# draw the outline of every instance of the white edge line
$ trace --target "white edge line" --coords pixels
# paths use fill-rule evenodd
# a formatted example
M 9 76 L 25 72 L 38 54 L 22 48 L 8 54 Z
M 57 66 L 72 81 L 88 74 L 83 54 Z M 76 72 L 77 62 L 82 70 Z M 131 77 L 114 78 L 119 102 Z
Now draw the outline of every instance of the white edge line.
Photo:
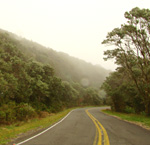
M 68 117 L 74 110 L 73 110 L 70 112 L 63 118 L 58 122 L 53 125 L 40 133 L 34 136 L 23 141 L 17 144 L 13 143 L 16 145 L 20 145 L 30 140 L 32 140 L 32 139 L 37 137 L 51 129 L 60 123 Z

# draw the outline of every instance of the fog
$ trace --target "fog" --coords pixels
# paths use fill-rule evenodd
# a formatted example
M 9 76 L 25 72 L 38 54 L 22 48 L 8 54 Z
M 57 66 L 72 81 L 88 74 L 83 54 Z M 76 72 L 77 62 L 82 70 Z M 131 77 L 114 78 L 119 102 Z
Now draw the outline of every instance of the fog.
M 101 43 L 105 38 L 108 32 L 112 30 L 113 28 L 118 27 L 125 22 L 124 15 L 124 11 L 129 11 L 133 8 L 137 6 L 141 8 L 149 8 L 150 4 L 150 0 L 121 0 L 123 1 L 115 0 L 107 0 L 103 1 L 99 0 L 40 0 L 0 0 L 0 18 L 1 22 L 0 24 L 0 28 L 14 33 L 20 36 L 39 43 L 47 47 L 49 47 L 57 51 L 68 53 L 68 54 L 92 63 L 94 64 L 98 64 L 108 69 L 114 70 L 116 66 L 114 65 L 113 61 L 104 62 L 103 57 L 103 52 L 109 48 L 104 46 Z

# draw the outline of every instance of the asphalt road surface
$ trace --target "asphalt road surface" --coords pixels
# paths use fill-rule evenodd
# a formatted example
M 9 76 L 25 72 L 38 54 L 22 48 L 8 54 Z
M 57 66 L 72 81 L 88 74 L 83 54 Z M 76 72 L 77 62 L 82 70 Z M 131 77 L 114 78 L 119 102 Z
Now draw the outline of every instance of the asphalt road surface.
M 150 145 L 150 131 L 149 131 L 138 126 L 118 119 L 104 114 L 99 111 L 105 107 L 97 107 L 99 108 L 83 109 L 77 109 L 73 111 L 62 121 L 44 133 L 41 134 L 36 137 L 17 144 L 15 145 L 69 145 Z

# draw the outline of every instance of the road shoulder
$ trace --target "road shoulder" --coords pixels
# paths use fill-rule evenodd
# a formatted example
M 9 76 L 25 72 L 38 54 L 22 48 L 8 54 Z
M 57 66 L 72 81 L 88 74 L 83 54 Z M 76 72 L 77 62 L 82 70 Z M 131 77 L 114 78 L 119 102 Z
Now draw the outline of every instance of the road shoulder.
M 150 126 L 147 126 L 141 122 L 133 121 L 127 120 L 116 115 L 113 115 L 109 113 L 104 110 L 101 110 L 101 112 L 105 114 L 113 117 L 126 122 L 139 126 L 145 129 L 150 131 Z M 126 115 L 127 115 L 127 114 L 126 113 Z M 149 119 L 150 121 L 150 118 Z

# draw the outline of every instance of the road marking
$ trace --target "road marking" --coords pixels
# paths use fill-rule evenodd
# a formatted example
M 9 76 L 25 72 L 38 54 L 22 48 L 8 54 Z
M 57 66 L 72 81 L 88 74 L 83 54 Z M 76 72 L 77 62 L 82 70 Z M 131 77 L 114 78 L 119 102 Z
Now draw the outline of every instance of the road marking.
M 98 137 L 98 129 L 96 127 L 96 133 L 95 138 L 93 144 L 94 145 L 96 145 Z
M 97 145 L 101 145 L 101 131 L 96 121 L 97 121 L 88 111 L 88 109 L 86 112 L 90 118 L 91 118 L 95 125 L 97 130 L 98 130 L 98 133 L 97 138 L 95 138 L 94 142 L 96 142 L 95 145 L 96 145 L 97 142 Z M 94 143 L 92 144 L 94 145 Z
M 32 139 L 37 137 L 41 135 L 54 127 L 59 124 L 69 116 L 74 110 L 72 110 L 72 111 L 68 113 L 65 117 L 58 122 L 53 125 L 40 133 L 34 136 L 23 141 L 17 144 L 14 145 L 20 145 L 30 140 L 32 140 Z
M 99 121 L 98 123 L 102 129 L 104 136 L 104 145 L 110 145 L 109 140 L 107 133 L 105 129 Z
M 105 129 L 99 121 L 93 116 L 88 112 L 88 108 L 86 111 L 87 114 L 91 119 L 95 125 L 96 129 L 96 135 L 94 140 L 93 145 L 103 145 L 101 144 L 106 145 L 110 145 L 109 140 L 107 133 Z M 104 139 L 102 144 L 102 134 L 104 137 L 103 136 Z

